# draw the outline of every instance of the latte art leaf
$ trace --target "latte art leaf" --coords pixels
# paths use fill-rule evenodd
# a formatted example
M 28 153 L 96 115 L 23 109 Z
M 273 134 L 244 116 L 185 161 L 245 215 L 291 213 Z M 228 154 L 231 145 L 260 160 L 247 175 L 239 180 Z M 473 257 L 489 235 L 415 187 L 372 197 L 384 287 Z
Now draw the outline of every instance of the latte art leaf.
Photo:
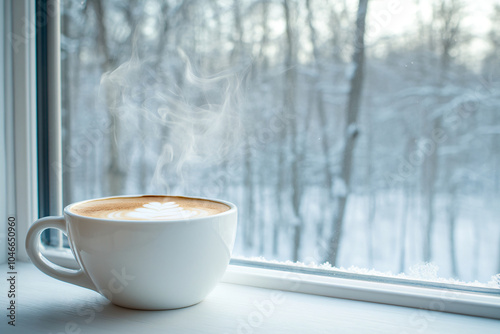
M 178 204 L 174 202 L 167 202 L 163 203 L 157 202 L 152 202 L 145 204 L 141 207 L 137 208 L 132 211 L 121 211 L 113 212 L 108 215 L 108 218 L 115 219 L 125 219 L 129 218 L 143 220 L 163 220 L 184 219 L 194 217 L 199 217 L 207 215 L 207 212 L 201 209 L 192 209 L 188 210 L 183 208 Z

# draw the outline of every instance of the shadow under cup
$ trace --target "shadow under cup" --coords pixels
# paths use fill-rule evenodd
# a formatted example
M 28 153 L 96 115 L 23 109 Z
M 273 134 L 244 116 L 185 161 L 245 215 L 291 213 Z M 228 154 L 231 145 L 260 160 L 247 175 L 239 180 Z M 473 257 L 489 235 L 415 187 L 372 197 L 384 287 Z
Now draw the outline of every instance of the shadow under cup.
M 76 215 L 69 210 L 73 204 L 66 207 L 64 211 L 64 217 L 47 217 L 39 219 L 29 230 L 26 245 L 27 251 L 34 264 L 42 271 L 52 277 L 97 291 L 110 300 L 113 304 L 129 308 L 152 310 L 181 308 L 199 303 L 212 291 L 223 275 L 229 262 L 234 243 L 237 224 L 237 210 L 234 204 L 224 201 L 214 200 L 230 207 L 228 211 L 208 216 L 175 220 L 114 220 Z M 44 258 L 40 251 L 40 234 L 47 228 L 57 228 L 66 233 L 72 250 L 81 269 L 74 271 L 55 265 Z

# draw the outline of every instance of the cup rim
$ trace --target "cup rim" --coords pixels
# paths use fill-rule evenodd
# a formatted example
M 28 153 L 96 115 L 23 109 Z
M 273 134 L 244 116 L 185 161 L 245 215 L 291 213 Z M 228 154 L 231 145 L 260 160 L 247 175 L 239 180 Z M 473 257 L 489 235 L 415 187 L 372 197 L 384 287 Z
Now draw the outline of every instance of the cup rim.
M 94 221 L 106 221 L 106 223 L 125 223 L 129 224 L 134 223 L 148 224 L 170 223 L 170 224 L 177 223 L 201 221 L 229 215 L 237 211 L 236 205 L 228 201 L 218 199 L 203 197 L 192 196 L 176 195 L 152 194 L 137 194 L 133 195 L 125 195 L 109 196 L 84 200 L 72 203 L 66 206 L 63 211 L 65 215 L 72 217 L 76 217 Z M 91 217 L 79 215 L 69 211 L 72 206 L 91 201 L 100 200 L 104 200 L 114 198 L 144 197 L 148 197 L 147 196 L 170 197 L 176 197 L 190 199 L 196 199 L 216 202 L 224 204 L 230 207 L 230 209 L 226 211 L 213 215 L 199 217 L 179 219 L 163 220 L 137 220 L 115 219 Z

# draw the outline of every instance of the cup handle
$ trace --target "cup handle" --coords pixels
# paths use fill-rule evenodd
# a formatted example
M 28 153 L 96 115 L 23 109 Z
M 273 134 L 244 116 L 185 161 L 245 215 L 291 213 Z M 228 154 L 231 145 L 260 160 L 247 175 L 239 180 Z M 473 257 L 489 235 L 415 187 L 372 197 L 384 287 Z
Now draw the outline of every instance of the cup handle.
M 67 225 L 64 217 L 48 216 L 50 217 L 39 218 L 29 229 L 26 239 L 26 250 L 29 257 L 37 268 L 44 273 L 59 280 L 97 291 L 97 289 L 85 272 L 81 268 L 76 270 L 63 267 L 55 264 L 42 255 L 41 248 L 40 236 L 43 231 L 49 228 L 53 228 L 61 230 L 66 233 L 67 231 Z

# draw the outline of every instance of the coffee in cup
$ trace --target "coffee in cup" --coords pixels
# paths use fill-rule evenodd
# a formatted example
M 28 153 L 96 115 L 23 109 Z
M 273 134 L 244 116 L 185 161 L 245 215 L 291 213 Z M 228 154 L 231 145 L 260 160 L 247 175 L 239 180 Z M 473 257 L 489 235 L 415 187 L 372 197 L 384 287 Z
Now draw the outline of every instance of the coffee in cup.
M 104 199 L 90 200 L 71 206 L 69 211 L 77 215 L 95 218 L 118 220 L 168 220 L 185 219 L 210 216 L 218 214 L 230 210 L 229 206 L 225 204 L 211 200 L 176 196 L 164 196 L 151 195 L 147 196 L 127 197 L 113 197 Z

